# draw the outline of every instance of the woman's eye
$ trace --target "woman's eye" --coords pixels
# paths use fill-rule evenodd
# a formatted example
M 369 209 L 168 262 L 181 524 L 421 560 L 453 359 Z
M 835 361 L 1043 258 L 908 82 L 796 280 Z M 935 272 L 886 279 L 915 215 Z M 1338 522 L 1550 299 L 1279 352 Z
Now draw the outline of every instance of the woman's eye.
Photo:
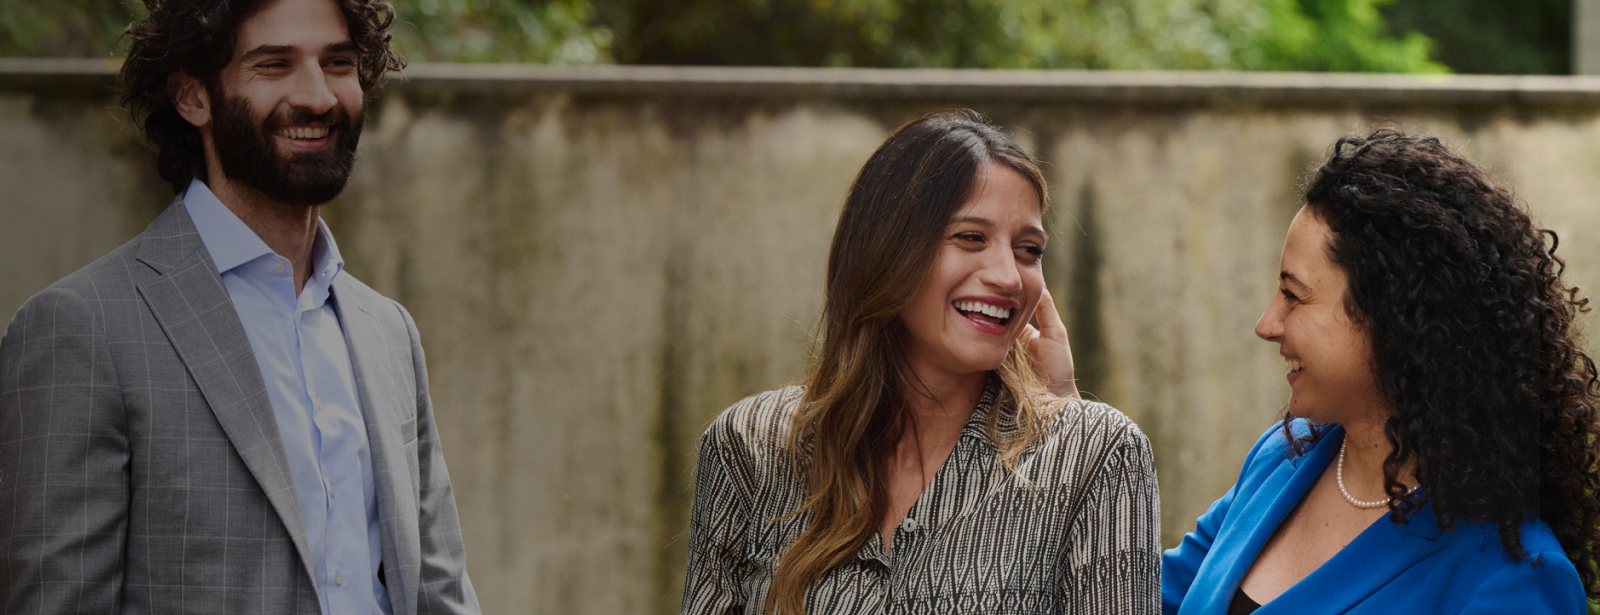
M 965 232 L 963 233 L 959 233 L 954 236 L 957 240 L 968 243 L 983 243 L 984 239 L 982 234 L 974 232 Z
M 1024 246 L 1018 246 L 1018 249 L 1022 251 L 1026 256 L 1025 260 L 1032 262 L 1038 261 L 1045 254 L 1045 250 L 1042 246 L 1026 245 Z
M 1286 288 L 1282 288 L 1279 292 L 1286 299 L 1290 301 L 1297 301 L 1298 297 L 1292 292 Z

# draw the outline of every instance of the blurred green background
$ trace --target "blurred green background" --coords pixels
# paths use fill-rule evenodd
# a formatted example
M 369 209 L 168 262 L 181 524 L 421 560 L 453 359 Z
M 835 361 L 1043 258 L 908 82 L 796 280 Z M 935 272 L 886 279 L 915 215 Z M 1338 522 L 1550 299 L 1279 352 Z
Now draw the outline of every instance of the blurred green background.
M 604 63 L 706 65 L 1234 70 L 1563 74 L 1570 73 L 1571 0 L 676 0 L 394 0 L 400 19 L 395 31 L 398 46 L 412 62 L 520 62 L 565 65 Z M 6 0 L 0 3 L 0 56 L 92 57 L 118 54 L 123 26 L 145 10 L 138 0 Z

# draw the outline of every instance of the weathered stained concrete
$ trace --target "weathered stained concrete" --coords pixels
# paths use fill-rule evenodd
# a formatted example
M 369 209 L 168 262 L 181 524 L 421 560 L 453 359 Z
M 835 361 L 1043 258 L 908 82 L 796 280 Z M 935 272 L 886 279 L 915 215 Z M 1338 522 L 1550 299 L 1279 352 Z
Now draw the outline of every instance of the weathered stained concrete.
M 1016 131 L 1022 143 L 1046 161 L 1054 210 L 1047 276 L 1071 329 L 1085 390 L 1134 417 L 1153 440 L 1161 478 L 1165 540 L 1170 546 L 1232 482 L 1248 445 L 1280 414 L 1286 390 L 1275 346 L 1256 340 L 1250 329 L 1275 286 L 1277 256 L 1301 178 L 1339 135 L 1386 124 L 1442 135 L 1517 189 L 1539 218 L 1560 233 L 1572 280 L 1591 289 L 1600 278 L 1600 125 L 1600 80 L 1127 73 L 476 67 L 416 66 L 374 103 L 352 187 L 325 212 L 353 274 L 409 306 L 423 332 L 441 433 L 463 518 L 471 569 L 487 613 L 675 613 L 698 434 L 721 409 L 744 396 L 798 379 L 820 303 L 827 244 L 844 194 L 866 156 L 894 126 L 930 109 L 970 105 Z M 132 236 L 170 200 L 103 79 L 106 65 L 0 63 L 0 297 L 0 311 L 8 314 L 32 293 Z

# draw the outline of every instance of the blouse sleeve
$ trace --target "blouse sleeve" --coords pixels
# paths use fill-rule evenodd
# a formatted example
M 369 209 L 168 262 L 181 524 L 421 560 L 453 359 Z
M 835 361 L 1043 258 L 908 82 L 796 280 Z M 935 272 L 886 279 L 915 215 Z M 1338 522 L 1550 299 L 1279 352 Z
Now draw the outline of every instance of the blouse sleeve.
M 1080 520 L 1069 545 L 1075 564 L 1068 569 L 1063 598 L 1064 612 L 1085 614 L 1152 615 L 1160 611 L 1159 587 L 1160 529 L 1159 498 L 1152 454 L 1147 438 L 1130 421 L 1120 440 L 1090 483 L 1082 507 L 1077 513 Z
M 743 494 L 731 480 L 723 455 L 717 444 L 713 426 L 701 439 L 690 525 L 688 549 L 689 553 L 681 612 L 685 615 L 719 615 L 743 612 L 748 599 L 744 583 L 746 571 L 744 532 L 748 515 L 748 505 Z

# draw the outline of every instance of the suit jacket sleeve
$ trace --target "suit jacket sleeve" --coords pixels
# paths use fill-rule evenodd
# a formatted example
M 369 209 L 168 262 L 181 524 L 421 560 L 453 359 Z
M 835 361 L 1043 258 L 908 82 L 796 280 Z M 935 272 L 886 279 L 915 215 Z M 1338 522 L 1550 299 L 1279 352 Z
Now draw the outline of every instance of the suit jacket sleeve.
M 129 444 L 125 412 L 100 318 L 83 298 L 67 289 L 51 288 L 29 299 L 14 317 L 0 343 L 0 613 L 114 613 L 120 606 L 129 501 Z
M 418 331 L 410 314 L 396 303 L 405 321 L 410 340 L 417 386 L 416 394 L 417 414 L 417 453 L 419 465 L 419 531 L 421 556 L 417 614 L 422 615 L 445 614 L 480 614 L 481 610 L 466 570 L 464 546 L 456 507 L 434 420 L 424 356 Z
M 1163 615 L 1172 615 L 1177 613 L 1223 522 L 1226 518 L 1234 497 L 1237 484 L 1226 492 L 1223 497 L 1214 502 L 1196 522 L 1195 530 L 1185 535 L 1179 545 L 1163 554 L 1161 567 L 1162 609 Z
M 1531 553 L 1528 557 L 1507 565 L 1481 585 L 1461 611 L 1461 615 L 1487 615 L 1507 613 L 1520 613 L 1528 615 L 1580 615 L 1586 611 L 1587 599 L 1581 588 L 1576 569 L 1564 553 Z
M 1247 455 L 1240 474 L 1240 479 L 1196 521 L 1196 530 L 1185 535 L 1179 546 L 1164 552 L 1161 563 L 1162 615 L 1172 615 L 1177 613 L 1214 541 L 1228 515 L 1245 475 L 1261 450 L 1270 438 L 1281 437 L 1280 426 L 1275 425 L 1259 438 Z

